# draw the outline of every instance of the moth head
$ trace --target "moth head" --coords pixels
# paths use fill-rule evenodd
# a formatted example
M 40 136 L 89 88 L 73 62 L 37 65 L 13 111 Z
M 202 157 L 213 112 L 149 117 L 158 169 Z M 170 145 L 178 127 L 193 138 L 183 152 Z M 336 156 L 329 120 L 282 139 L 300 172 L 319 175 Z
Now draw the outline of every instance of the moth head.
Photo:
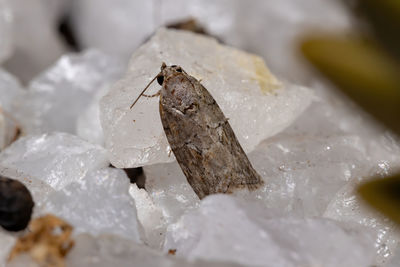
M 166 78 L 170 77 L 177 73 L 182 73 L 184 72 L 182 68 L 180 66 L 176 65 L 167 66 L 163 61 L 161 68 L 161 72 L 157 75 L 157 82 L 162 86 L 165 79 Z

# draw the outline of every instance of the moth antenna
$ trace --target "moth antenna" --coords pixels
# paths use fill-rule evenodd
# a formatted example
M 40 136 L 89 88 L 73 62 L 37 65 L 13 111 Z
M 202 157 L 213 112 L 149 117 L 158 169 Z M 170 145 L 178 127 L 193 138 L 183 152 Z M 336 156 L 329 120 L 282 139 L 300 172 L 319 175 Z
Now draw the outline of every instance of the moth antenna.
M 130 107 L 131 110 L 132 108 L 136 103 L 139 99 L 149 87 L 154 81 L 158 76 L 158 73 L 149 83 L 143 90 L 137 98 L 132 104 Z

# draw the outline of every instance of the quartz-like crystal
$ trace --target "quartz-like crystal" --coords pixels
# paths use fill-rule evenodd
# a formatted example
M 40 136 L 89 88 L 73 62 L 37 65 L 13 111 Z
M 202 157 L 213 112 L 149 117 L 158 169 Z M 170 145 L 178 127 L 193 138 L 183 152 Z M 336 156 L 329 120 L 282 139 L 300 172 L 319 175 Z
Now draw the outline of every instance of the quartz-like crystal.
M 80 54 L 72 54 L 63 56 L 56 64 L 36 78 L 31 82 L 27 93 L 21 96 L 16 103 L 17 117 L 22 122 L 23 128 L 26 133 L 42 133 L 54 131 L 61 131 L 76 134 L 77 130 L 78 119 L 89 107 L 89 105 L 97 105 L 93 102 L 96 94 L 100 91 L 106 90 L 122 73 L 123 65 L 119 61 L 100 52 L 95 50 L 89 50 Z M 99 118 L 96 116 L 88 119 L 99 122 Z M 96 128 L 92 130 L 97 133 L 102 130 Z
M 238 267 L 242 266 L 233 263 L 229 263 L 206 261 L 189 262 L 172 255 L 166 255 L 167 254 L 152 250 L 147 247 L 133 243 L 129 240 L 112 235 L 102 235 L 95 237 L 86 234 L 82 234 L 77 236 L 75 240 L 76 244 L 66 259 L 66 266 L 83 267 L 92 267 L 127 266 L 166 267 Z
M 54 133 L 24 137 L 15 142 L 0 154 L 0 165 L 2 169 L 12 170 L 16 170 L 19 174 L 42 181 L 57 190 L 61 189 L 70 183 L 84 178 L 89 171 L 104 168 L 108 166 L 107 153 L 102 147 L 88 143 L 75 136 L 64 133 Z
M 166 228 L 166 221 L 160 207 L 154 203 L 152 199 L 148 193 L 145 189 L 139 189 L 136 184 L 131 184 L 129 189 L 129 193 L 135 201 L 136 208 L 137 212 L 137 216 L 144 230 L 145 235 L 144 236 L 147 245 L 154 248 L 159 249 L 162 247 L 164 240 L 164 236 Z
M 66 50 L 65 46 L 61 41 L 58 35 L 56 26 L 52 16 L 44 0 L 9 0 L 13 17 L 12 31 L 14 50 L 14 54 L 5 62 L 5 67 L 19 78 L 25 83 L 29 82 L 33 77 L 55 62 Z
M 296 52 L 299 39 L 304 32 L 317 28 L 321 30 L 348 30 L 351 26 L 351 14 L 340 1 L 320 0 L 252 0 L 251 2 L 240 0 L 165 0 L 161 1 L 121 0 L 76 0 L 73 5 L 74 27 L 81 42 L 84 47 L 96 47 L 113 54 L 126 58 L 159 27 L 193 18 L 211 34 L 220 38 L 226 43 L 264 57 L 272 71 L 287 79 L 305 82 L 314 77 L 302 63 L 302 59 Z M 141 23 L 132 23 L 133 18 Z
M 259 206 L 255 203 L 242 202 L 227 195 L 213 195 L 203 199 L 199 208 L 184 215 L 177 223 L 169 226 L 164 250 L 175 249 L 178 256 L 192 260 L 197 259 L 223 261 L 232 261 L 248 266 L 369 266 L 373 260 L 374 256 L 369 232 L 344 226 L 332 220 L 317 218 L 280 217 L 279 212 Z
M 141 227 L 137 219 L 135 203 L 129 194 L 129 180 L 126 175 L 122 170 L 111 168 L 102 169 L 90 172 L 83 178 L 67 185 L 61 190 L 56 191 L 49 195 L 40 212 L 44 214 L 50 213 L 66 220 L 74 226 L 74 233 L 90 233 L 95 235 L 105 233 L 118 235 L 141 243 Z
M 34 216 L 50 213 L 64 219 L 73 225 L 76 233 L 90 233 L 95 234 L 110 233 L 142 243 L 142 228 L 137 219 L 135 203 L 129 192 L 129 180 L 124 171 L 109 167 L 106 150 L 100 146 L 89 143 L 75 136 L 64 133 L 55 133 L 24 137 L 15 142 L 0 154 L 0 174 L 23 182 L 31 192 L 35 203 Z
M 14 48 L 13 44 L 12 23 L 13 25 L 13 16 L 10 2 L 13 0 L 0 0 L 0 37 L 1 35 L 0 42 L 0 63 L 4 62 L 4 61 L 10 57 L 12 53 Z
M 367 205 L 363 201 L 355 192 L 355 188 L 359 183 L 353 182 L 344 186 L 336 195 L 332 200 L 325 213 L 325 217 L 334 219 L 350 225 L 356 223 L 368 227 L 370 231 L 373 231 L 375 240 L 374 244 L 377 255 L 375 264 L 381 265 L 386 263 L 387 259 L 393 255 L 398 246 L 400 239 L 400 230 L 399 226 L 388 218 L 380 214 Z

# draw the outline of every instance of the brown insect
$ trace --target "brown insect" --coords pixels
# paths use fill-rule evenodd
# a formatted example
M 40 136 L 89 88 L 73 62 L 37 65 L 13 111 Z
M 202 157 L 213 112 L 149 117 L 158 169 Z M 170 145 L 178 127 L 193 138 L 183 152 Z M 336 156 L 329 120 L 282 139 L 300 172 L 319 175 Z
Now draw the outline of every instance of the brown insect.
M 198 80 L 187 74 L 179 65 L 166 66 L 164 62 L 161 67 L 161 71 L 146 87 L 132 105 L 131 109 L 138 99 L 143 95 L 155 78 L 162 87 L 158 93 L 152 96 L 160 95 L 159 106 L 161 121 L 169 143 L 174 154 L 189 183 L 200 199 L 208 195 L 218 193 L 230 193 L 238 188 L 257 189 L 263 182 L 259 174 L 255 171 L 238 141 L 229 123 L 216 102 L 206 88 L 202 86 Z

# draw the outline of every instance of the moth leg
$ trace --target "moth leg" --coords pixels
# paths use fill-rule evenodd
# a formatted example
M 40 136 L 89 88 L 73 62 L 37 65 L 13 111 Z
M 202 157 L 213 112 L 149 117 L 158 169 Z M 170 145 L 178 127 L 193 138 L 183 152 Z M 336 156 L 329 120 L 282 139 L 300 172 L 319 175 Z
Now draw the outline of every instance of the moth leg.
M 168 157 L 170 157 L 172 152 L 172 149 L 170 148 L 168 153 Z
M 157 93 L 150 95 L 142 94 L 142 96 L 150 98 L 158 96 L 161 94 L 161 90 L 160 89 Z

